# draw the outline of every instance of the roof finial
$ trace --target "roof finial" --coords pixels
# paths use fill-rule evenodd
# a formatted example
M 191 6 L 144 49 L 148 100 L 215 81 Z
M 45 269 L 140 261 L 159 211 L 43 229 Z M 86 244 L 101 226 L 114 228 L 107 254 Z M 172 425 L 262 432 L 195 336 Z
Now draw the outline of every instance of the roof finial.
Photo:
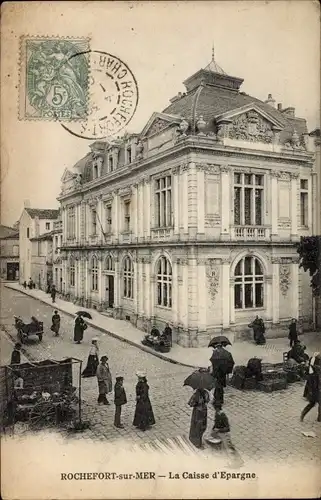
M 215 54 L 214 43 L 213 41 L 212 48 L 212 60 L 214 63 L 215 59 Z

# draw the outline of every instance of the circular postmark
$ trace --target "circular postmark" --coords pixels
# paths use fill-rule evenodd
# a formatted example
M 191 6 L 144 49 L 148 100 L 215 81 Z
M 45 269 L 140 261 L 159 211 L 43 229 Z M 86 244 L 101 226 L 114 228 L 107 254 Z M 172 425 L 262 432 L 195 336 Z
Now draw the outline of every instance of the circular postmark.
M 114 136 L 127 126 L 133 117 L 137 107 L 139 96 L 137 83 L 133 74 L 127 65 L 117 57 L 106 52 L 91 50 L 89 54 L 90 73 L 89 80 L 87 117 L 83 119 L 61 124 L 63 128 L 72 134 L 81 138 L 93 140 L 102 139 Z M 82 53 L 72 57 L 81 57 Z

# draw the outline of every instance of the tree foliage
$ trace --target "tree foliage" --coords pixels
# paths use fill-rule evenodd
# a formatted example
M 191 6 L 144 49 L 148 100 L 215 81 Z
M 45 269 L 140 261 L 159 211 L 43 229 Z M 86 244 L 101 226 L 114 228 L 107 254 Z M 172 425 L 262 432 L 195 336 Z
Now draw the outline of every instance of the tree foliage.
M 313 292 L 314 296 L 320 296 L 321 294 L 321 236 L 310 236 L 306 237 L 301 237 L 300 243 L 298 245 L 297 251 L 300 257 L 300 262 L 299 267 L 303 268 L 305 272 L 308 271 L 311 277 L 311 285 Z

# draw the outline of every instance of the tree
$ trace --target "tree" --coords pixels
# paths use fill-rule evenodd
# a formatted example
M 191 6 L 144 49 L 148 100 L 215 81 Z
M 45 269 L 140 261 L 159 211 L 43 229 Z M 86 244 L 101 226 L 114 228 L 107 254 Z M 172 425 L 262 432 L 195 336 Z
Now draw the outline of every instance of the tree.
M 311 277 L 311 285 L 314 296 L 321 296 L 321 236 L 309 236 L 305 237 L 301 237 L 300 243 L 298 244 L 297 251 L 300 257 L 300 262 L 299 267 L 304 269 L 305 273 L 308 270 Z

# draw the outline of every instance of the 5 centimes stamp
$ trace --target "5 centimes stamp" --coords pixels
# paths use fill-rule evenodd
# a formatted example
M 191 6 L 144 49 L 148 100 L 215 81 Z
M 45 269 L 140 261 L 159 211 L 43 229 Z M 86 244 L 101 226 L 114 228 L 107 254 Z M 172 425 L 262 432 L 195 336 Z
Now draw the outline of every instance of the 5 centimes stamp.
M 79 137 L 87 139 L 99 139 L 112 137 L 126 127 L 133 117 L 137 108 L 139 96 L 138 86 L 134 75 L 127 65 L 119 58 L 106 52 L 92 50 L 89 55 L 90 73 L 89 80 L 88 113 L 85 119 L 62 125 L 67 131 Z M 74 57 L 82 57 L 82 53 Z
M 57 120 L 67 121 L 83 119 L 87 116 L 88 103 L 89 67 L 88 61 L 89 43 L 89 38 L 36 37 L 22 36 L 20 42 L 20 81 L 19 104 L 19 119 L 24 120 Z

